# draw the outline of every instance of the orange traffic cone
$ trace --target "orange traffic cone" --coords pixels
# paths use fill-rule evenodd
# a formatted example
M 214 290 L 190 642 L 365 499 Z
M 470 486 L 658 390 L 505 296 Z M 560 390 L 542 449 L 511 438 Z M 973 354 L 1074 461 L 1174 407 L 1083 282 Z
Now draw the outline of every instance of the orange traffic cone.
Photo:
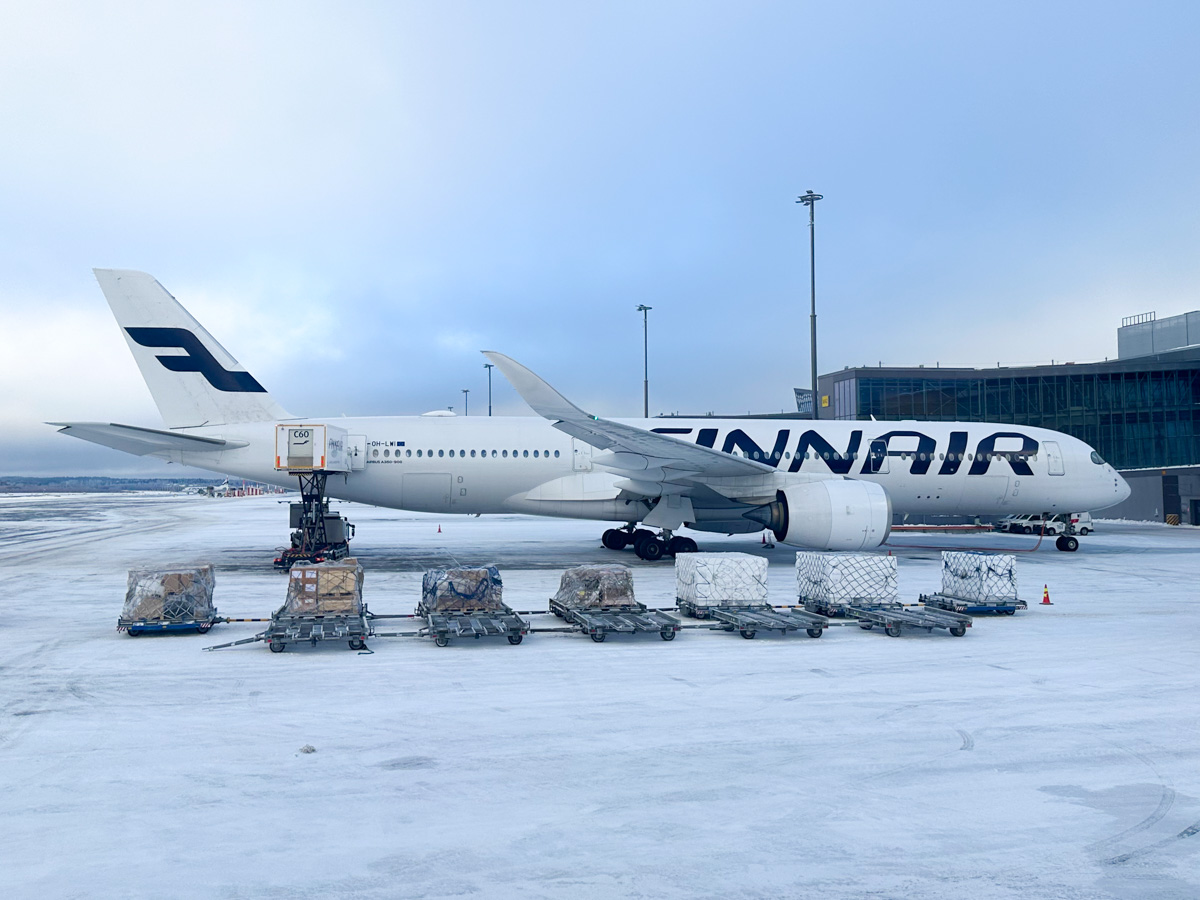
M 442 530 L 439 523 L 437 530 L 437 533 L 440 534 L 442 533 Z
M 767 543 L 765 535 L 765 532 L 763 532 L 762 537 L 762 546 L 766 546 Z
M 1048 589 L 1048 585 L 1044 585 L 1044 592 L 1043 599 L 1040 605 L 1052 605 L 1049 595 Z

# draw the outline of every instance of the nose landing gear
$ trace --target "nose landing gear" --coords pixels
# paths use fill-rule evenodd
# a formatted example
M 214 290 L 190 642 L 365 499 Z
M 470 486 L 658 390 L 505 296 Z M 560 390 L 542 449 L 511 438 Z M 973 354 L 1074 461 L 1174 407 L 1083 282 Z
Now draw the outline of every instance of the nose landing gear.
M 1060 535 L 1056 541 L 1056 548 L 1061 551 L 1070 552 L 1074 552 L 1078 550 L 1079 546 L 1079 542 L 1077 538 L 1071 535 Z

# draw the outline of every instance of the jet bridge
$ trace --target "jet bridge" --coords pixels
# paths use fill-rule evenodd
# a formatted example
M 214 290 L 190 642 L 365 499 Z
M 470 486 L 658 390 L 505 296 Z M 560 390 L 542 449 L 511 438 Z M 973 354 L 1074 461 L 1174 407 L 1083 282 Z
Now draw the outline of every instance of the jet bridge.
M 349 555 L 349 539 L 354 535 L 354 526 L 335 513 L 331 515 L 325 494 L 327 479 L 330 474 L 347 474 L 362 465 L 354 465 L 361 458 L 354 451 L 350 435 L 343 429 L 327 424 L 290 423 L 276 425 L 275 469 L 298 478 L 302 502 L 290 504 L 291 543 L 274 561 L 275 569 L 288 570 L 297 563 L 340 559 Z

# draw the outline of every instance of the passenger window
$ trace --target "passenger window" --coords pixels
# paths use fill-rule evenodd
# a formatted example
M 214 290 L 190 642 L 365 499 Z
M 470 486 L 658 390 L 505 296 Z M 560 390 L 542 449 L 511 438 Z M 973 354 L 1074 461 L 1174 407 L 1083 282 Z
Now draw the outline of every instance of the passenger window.
M 439 449 L 438 453 L 438 457 L 440 458 L 444 457 L 444 451 Z
M 502 451 L 502 456 L 505 458 L 509 457 L 508 456 L 508 452 L 509 451 L 506 450 Z
M 471 450 L 470 453 L 471 458 L 475 458 L 476 456 L 476 450 Z
M 554 457 L 558 459 L 560 455 L 560 451 L 556 450 L 554 452 Z
M 466 451 L 461 449 L 459 451 L 459 456 L 465 458 L 466 456 Z
M 530 451 L 527 450 L 523 451 L 523 457 L 528 458 L 529 456 L 529 452 Z
M 539 450 L 534 450 L 533 453 L 534 458 L 539 458 Z
M 496 450 L 492 450 L 491 452 L 491 456 L 492 458 L 496 458 L 498 454 Z
M 411 449 L 409 449 L 405 451 L 406 458 L 407 457 L 411 457 L 412 453 Z
M 379 454 L 379 453 L 378 449 L 373 449 L 372 451 L 372 455 L 374 458 L 378 458 Z
M 417 451 L 417 457 L 422 457 L 422 452 L 419 448 Z
M 383 453 L 384 457 L 387 458 L 390 456 L 390 450 L 386 449 L 385 449 Z

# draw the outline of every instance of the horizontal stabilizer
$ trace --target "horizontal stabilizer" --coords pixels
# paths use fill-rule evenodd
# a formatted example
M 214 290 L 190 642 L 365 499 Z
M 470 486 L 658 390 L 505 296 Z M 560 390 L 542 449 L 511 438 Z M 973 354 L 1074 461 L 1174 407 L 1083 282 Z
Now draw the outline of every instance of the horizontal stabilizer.
M 246 441 L 230 441 L 112 423 L 79 422 L 75 423 L 46 423 L 60 428 L 60 433 L 135 455 L 150 455 L 173 451 L 214 452 L 248 446 Z

